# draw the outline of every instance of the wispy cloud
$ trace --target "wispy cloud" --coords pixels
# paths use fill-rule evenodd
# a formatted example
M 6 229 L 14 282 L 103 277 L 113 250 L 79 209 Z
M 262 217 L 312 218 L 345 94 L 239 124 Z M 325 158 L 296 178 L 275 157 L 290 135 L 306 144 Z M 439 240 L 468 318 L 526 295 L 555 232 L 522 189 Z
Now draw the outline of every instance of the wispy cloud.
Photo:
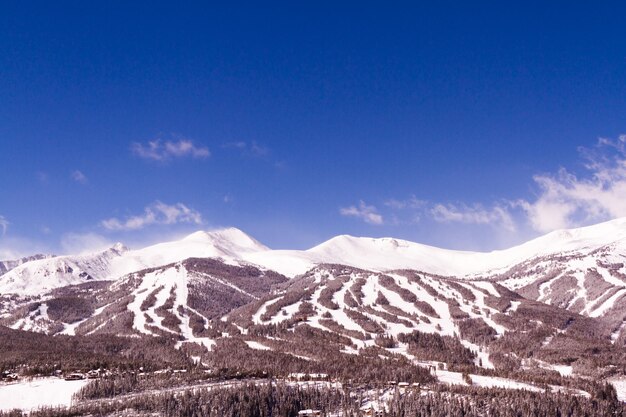
M 233 149 L 238 150 L 242 155 L 252 157 L 264 157 L 269 155 L 270 151 L 267 147 L 259 144 L 255 141 L 248 142 L 244 141 L 239 141 L 235 142 L 229 142 L 223 145 L 222 148 Z
M 106 229 L 112 231 L 128 231 L 139 230 L 151 225 L 169 225 L 181 223 L 202 224 L 203 220 L 201 214 L 197 211 L 188 207 L 181 203 L 170 205 L 158 201 L 146 207 L 142 214 L 128 217 L 122 220 L 117 218 L 112 218 L 101 221 L 101 225 Z
M 515 222 L 507 207 L 499 205 L 487 209 L 478 204 L 472 206 L 448 204 L 436 204 L 430 209 L 430 213 L 435 221 L 445 223 L 450 223 L 455 222 L 467 224 L 481 224 L 490 225 L 503 228 L 509 231 L 515 231 L 516 227 Z
M 131 144 L 131 152 L 141 158 L 161 162 L 165 162 L 177 158 L 189 157 L 198 159 L 207 158 L 211 155 L 208 147 L 194 144 L 192 140 L 183 138 L 178 138 L 174 140 L 164 140 L 158 139 L 144 143 L 135 142 Z
M 83 174 L 80 170 L 76 170 L 72 172 L 70 176 L 72 180 L 80 184 L 85 185 L 89 182 L 88 179 L 85 174 Z
M 537 189 L 534 198 L 521 198 L 489 202 L 455 203 L 420 200 L 413 196 L 408 199 L 391 199 L 384 202 L 384 207 L 388 210 L 383 214 L 393 220 L 389 224 L 412 224 L 418 219 L 430 219 L 436 222 L 487 225 L 508 232 L 517 232 L 523 224 L 531 227 L 534 231 L 543 233 L 558 229 L 575 227 L 619 217 L 626 216 L 626 135 L 621 135 L 615 140 L 601 138 L 593 148 L 579 148 L 585 170 L 581 173 L 576 174 L 565 168 L 561 168 L 554 173 L 545 173 L 536 175 L 532 178 Z M 363 216 L 368 215 L 358 207 L 349 207 L 345 213 Z M 401 221 L 409 215 L 412 221 Z
M 9 223 L 8 221 L 4 216 L 0 215 L 0 228 L 2 231 L 2 235 L 5 235 L 9 225 Z
M 49 248 L 38 241 L 33 240 L 17 236 L 11 236 L 8 233 L 6 236 L 0 235 L 0 261 L 5 260 L 13 260 L 38 253 L 52 253 Z
M 110 240 L 103 236 L 95 233 L 67 233 L 62 236 L 60 242 L 63 253 L 70 254 L 78 254 L 94 252 L 104 250 L 109 248 L 114 244 Z
M 351 206 L 342 208 L 341 207 L 339 211 L 342 216 L 356 217 L 369 224 L 376 225 L 382 225 L 384 222 L 383 216 L 379 214 L 377 209 L 375 206 L 367 205 L 364 201 L 360 201 L 358 206 Z
M 585 160 L 586 175 L 578 176 L 562 167 L 555 175 L 547 174 L 535 175 L 534 180 L 540 189 L 537 198 L 531 201 L 522 199 L 516 202 L 525 212 L 533 228 L 538 231 L 544 232 L 560 228 L 571 227 L 594 221 L 600 221 L 618 217 L 626 216 L 626 134 L 615 140 L 601 138 L 593 149 L 581 148 L 580 151 Z

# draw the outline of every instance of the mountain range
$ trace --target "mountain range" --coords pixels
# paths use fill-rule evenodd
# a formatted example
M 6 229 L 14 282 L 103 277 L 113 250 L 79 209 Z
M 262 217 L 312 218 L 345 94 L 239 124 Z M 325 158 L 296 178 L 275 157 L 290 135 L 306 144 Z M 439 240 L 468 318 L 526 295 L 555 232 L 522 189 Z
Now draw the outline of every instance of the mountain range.
M 120 243 L 97 253 L 60 256 L 35 256 L 20 261 L 0 263 L 0 324 L 16 329 L 67 335 L 113 334 L 121 336 L 160 336 L 176 340 L 180 349 L 211 349 L 225 339 L 237 340 L 254 350 L 271 350 L 310 361 L 334 345 L 334 353 L 357 354 L 375 346 L 391 353 L 424 360 L 413 338 L 418 334 L 450 339 L 439 356 L 429 353 L 426 359 L 441 360 L 455 358 L 483 368 L 522 368 L 533 364 L 562 372 L 589 372 L 588 352 L 595 352 L 594 370 L 621 364 L 616 358 L 626 340 L 626 219 L 619 219 L 578 229 L 556 231 L 510 249 L 485 253 L 447 250 L 393 238 L 365 238 L 340 235 L 308 250 L 272 250 L 236 228 L 196 232 L 182 239 L 133 250 Z M 325 346 L 303 343 L 301 339 L 290 340 L 305 329 Z

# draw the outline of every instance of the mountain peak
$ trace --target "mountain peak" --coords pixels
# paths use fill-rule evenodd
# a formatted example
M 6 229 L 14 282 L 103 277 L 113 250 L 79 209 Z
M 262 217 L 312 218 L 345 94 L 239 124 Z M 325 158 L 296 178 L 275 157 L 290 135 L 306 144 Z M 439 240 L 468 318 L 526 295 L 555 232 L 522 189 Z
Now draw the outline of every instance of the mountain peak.
M 225 228 L 206 231 L 197 231 L 185 237 L 182 241 L 197 242 L 205 242 L 214 246 L 231 250 L 238 249 L 248 251 L 264 251 L 270 249 L 238 228 L 232 227 Z
M 112 247 L 111 245 L 110 250 L 120 253 L 120 254 L 125 252 L 129 250 L 129 248 L 122 243 L 121 242 L 116 242 Z

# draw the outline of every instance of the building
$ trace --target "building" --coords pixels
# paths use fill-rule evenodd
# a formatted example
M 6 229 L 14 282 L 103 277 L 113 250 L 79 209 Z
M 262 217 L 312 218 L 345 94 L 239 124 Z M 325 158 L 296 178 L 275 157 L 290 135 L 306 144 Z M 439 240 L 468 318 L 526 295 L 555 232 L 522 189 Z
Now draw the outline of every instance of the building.
M 322 414 L 320 410 L 306 409 L 298 412 L 298 416 L 321 416 Z

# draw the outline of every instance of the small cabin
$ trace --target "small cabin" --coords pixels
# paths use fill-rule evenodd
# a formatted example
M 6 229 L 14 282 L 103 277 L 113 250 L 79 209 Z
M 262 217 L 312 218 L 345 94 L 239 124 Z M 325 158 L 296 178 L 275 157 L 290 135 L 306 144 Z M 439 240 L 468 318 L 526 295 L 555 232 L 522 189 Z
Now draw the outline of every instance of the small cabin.
M 329 381 L 330 379 L 328 374 L 322 373 L 310 373 L 312 374 L 304 373 L 290 373 L 287 378 L 291 381 Z
M 92 370 L 88 371 L 86 376 L 87 376 L 88 379 L 96 379 L 100 377 L 101 375 L 101 370 L 99 369 L 95 370 Z
M 81 380 L 85 379 L 85 375 L 81 373 L 72 373 L 67 375 L 63 378 L 67 381 L 72 381 Z
M 298 416 L 300 417 L 309 416 L 321 416 L 322 414 L 321 410 L 306 409 L 298 412 Z

